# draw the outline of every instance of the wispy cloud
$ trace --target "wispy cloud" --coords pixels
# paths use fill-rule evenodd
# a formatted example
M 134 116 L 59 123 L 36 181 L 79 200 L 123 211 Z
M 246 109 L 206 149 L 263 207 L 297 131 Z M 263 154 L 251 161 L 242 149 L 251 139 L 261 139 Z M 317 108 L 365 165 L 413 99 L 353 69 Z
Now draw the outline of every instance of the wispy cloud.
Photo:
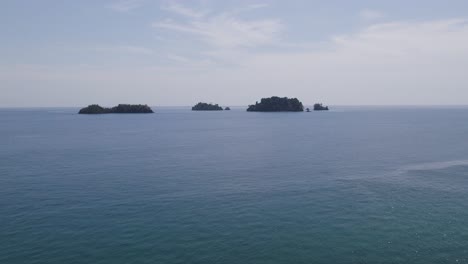
M 187 58 L 186 57 L 175 54 L 167 54 L 166 58 L 167 57 L 170 60 L 178 62 L 188 62 L 191 60 Z
M 95 51 L 104 52 L 122 53 L 135 54 L 141 54 L 145 55 L 152 54 L 155 52 L 152 49 L 140 46 L 132 45 L 116 45 L 110 46 L 100 45 L 92 48 L 91 49 Z
M 138 8 L 142 6 L 146 0 L 120 0 L 118 1 L 113 3 L 108 7 L 116 11 L 121 12 L 127 12 L 134 9 Z
M 195 10 L 184 6 L 174 2 L 170 2 L 170 4 L 161 8 L 166 11 L 167 11 L 183 16 L 191 18 L 201 18 L 205 16 L 208 12 L 209 11 L 203 10 Z
M 268 6 L 270 5 L 261 3 L 262 4 L 252 4 L 234 9 L 225 13 L 233 15 L 239 14 L 244 12 L 253 11 L 255 10 L 270 7 Z
M 260 3 L 262 4 L 252 4 L 248 6 L 248 8 L 253 10 L 254 9 L 264 8 L 269 6 L 269 5 L 265 3 Z
M 374 20 L 380 19 L 386 16 L 381 12 L 376 10 L 368 9 L 364 9 L 359 13 L 359 17 L 364 20 L 365 20 L 369 21 Z
M 284 27 L 280 21 L 275 19 L 265 19 L 249 20 L 243 19 L 236 15 L 238 10 L 231 12 L 227 11 L 216 14 L 209 14 L 205 12 L 198 11 L 178 5 L 166 9 L 166 10 L 192 18 L 187 22 L 183 23 L 174 21 L 169 19 L 153 23 L 152 26 L 155 28 L 174 31 L 191 34 L 212 46 L 221 49 L 227 49 L 247 47 L 256 47 L 271 44 L 276 41 Z M 263 7 L 266 5 L 255 5 L 246 7 L 250 9 Z

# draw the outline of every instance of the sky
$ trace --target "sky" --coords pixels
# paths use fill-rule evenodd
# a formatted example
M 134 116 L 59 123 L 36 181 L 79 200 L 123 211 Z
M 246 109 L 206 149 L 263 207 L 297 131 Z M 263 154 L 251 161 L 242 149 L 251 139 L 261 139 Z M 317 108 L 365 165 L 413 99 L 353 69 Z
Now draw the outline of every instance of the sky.
M 17 107 L 84 106 L 95 103 L 108 106 L 124 103 L 141 103 L 153 106 L 189 106 L 201 101 L 241 107 L 253 103 L 264 97 L 277 96 L 298 97 L 306 106 L 320 101 L 328 105 L 468 105 L 468 1 L 464 0 L 341 0 L 287 0 L 201 0 L 197 1 L 155 0 L 0 0 L 0 107 Z

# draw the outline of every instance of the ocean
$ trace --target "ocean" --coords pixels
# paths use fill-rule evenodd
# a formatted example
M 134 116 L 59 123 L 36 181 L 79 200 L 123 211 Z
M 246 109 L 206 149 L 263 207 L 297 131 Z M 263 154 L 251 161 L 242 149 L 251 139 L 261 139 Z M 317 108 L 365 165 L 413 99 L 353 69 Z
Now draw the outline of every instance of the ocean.
M 189 107 L 172 108 L 152 107 L 156 114 L 77 115 L 77 108 L 0 108 L 0 263 L 56 264 L 183 263 L 269 264 L 289 263 L 468 263 L 468 107 L 338 107 L 327 112 L 295 113 L 254 113 L 238 107 L 230 111 L 192 112 Z

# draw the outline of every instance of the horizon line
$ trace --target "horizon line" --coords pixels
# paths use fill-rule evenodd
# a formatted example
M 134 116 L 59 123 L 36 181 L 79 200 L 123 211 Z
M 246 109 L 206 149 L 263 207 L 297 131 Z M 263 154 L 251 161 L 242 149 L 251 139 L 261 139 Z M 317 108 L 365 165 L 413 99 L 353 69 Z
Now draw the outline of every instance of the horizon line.
M 337 104 L 335 105 L 331 104 L 327 104 L 327 106 L 336 107 L 468 107 L 468 103 L 466 104 Z M 8 109 L 17 108 L 17 109 L 21 108 L 25 109 L 26 108 L 77 108 L 89 106 L 79 105 L 81 106 L 0 106 L 0 109 Z M 176 107 L 191 107 L 194 105 L 157 105 L 145 104 L 151 107 L 173 108 Z M 221 106 L 236 107 L 247 107 L 250 105 L 229 105 L 217 104 Z M 313 104 L 302 104 L 305 106 L 313 106 Z

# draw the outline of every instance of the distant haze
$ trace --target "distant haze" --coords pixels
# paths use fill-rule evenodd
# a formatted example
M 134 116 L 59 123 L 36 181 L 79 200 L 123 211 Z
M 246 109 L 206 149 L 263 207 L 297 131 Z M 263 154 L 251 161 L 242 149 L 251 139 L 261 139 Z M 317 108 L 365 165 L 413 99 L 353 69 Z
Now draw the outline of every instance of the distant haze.
M 217 103 L 221 105 L 245 105 L 253 103 L 263 97 L 276 96 L 298 97 L 305 105 L 321 102 L 332 105 L 468 105 L 468 1 L 456 0 L 375 1 L 367 0 L 345 1 L 238 1 L 201 0 L 197 1 L 113 0 L 103 1 L 41 1 L 7 0 L 0 2 L 0 107 L 55 106 L 83 106 L 94 103 L 111 106 L 121 103 L 139 103 L 163 106 L 192 105 L 200 101 Z

